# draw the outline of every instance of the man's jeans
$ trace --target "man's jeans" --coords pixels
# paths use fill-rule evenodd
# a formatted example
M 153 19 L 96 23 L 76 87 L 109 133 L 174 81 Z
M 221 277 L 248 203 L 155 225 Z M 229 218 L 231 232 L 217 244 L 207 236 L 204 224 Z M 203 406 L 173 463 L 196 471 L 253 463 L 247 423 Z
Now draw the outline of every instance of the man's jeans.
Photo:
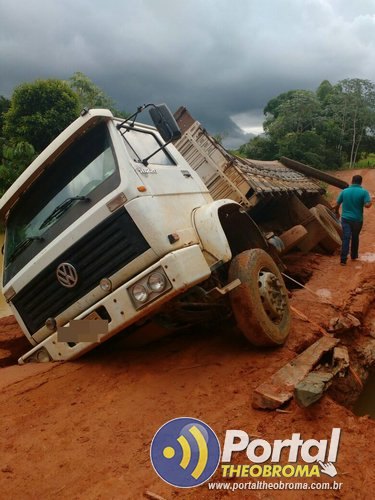
M 343 237 L 341 255 L 341 262 L 346 262 L 350 246 L 350 254 L 352 259 L 358 258 L 359 236 L 361 230 L 363 225 L 363 221 L 350 221 L 342 218 L 341 223 L 343 231 Z

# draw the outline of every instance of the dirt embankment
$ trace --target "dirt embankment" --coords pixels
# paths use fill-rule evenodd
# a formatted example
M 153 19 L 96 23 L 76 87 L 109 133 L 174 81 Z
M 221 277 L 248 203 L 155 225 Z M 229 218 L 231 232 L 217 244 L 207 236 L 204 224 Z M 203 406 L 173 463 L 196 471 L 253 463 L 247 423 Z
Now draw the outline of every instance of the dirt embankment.
M 337 256 L 310 255 L 298 258 L 299 273 L 313 272 L 307 285 L 310 290 L 293 290 L 291 301 L 295 309 L 307 316 L 308 322 L 294 311 L 292 331 L 284 348 L 269 350 L 252 348 L 229 324 L 213 329 L 195 329 L 165 338 L 144 347 L 127 348 L 124 336 L 119 336 L 74 363 L 15 366 L 17 357 L 29 347 L 12 317 L 0 319 L 1 376 L 0 381 L 1 428 L 0 437 L 1 462 L 0 471 L 0 492 L 8 498 L 31 498 L 140 499 L 147 489 L 165 498 L 337 498 L 358 499 L 367 498 L 375 485 L 373 463 L 374 421 L 366 417 L 357 417 L 327 394 L 309 410 L 300 409 L 293 401 L 286 409 L 287 413 L 255 411 L 251 406 L 252 393 L 259 384 L 320 336 L 319 326 L 327 327 L 343 311 L 353 313 L 361 322 L 361 327 L 341 335 L 350 348 L 356 374 L 361 377 L 364 373 L 361 367 L 369 363 L 373 354 L 374 318 L 372 307 L 375 296 L 375 242 L 373 238 L 375 223 L 375 207 L 367 212 L 361 240 L 361 259 L 341 268 Z M 254 436 L 269 440 L 290 438 L 293 432 L 300 433 L 304 439 L 329 439 L 333 427 L 341 427 L 342 435 L 337 464 L 338 476 L 334 479 L 343 483 L 342 491 L 288 492 L 256 491 L 239 492 L 209 491 L 207 485 L 191 490 L 178 490 L 167 485 L 153 471 L 149 457 L 150 442 L 156 430 L 169 419 L 190 415 L 208 423 L 216 432 L 222 444 L 226 429 L 241 429 Z M 365 186 L 375 193 L 375 170 L 363 172 Z M 346 387 L 348 397 L 357 390 L 360 382 L 350 373 Z M 213 480 L 222 480 L 218 471 Z M 352 172 L 340 174 L 348 179 Z

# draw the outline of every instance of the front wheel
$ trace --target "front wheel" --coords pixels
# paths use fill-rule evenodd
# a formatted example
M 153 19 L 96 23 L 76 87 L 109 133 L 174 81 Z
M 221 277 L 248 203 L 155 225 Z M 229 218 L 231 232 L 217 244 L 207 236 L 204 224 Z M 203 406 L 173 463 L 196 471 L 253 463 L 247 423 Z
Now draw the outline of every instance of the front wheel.
M 272 258 L 261 249 L 251 249 L 241 253 L 232 260 L 229 271 L 229 282 L 239 278 L 242 284 L 229 293 L 232 308 L 238 327 L 250 342 L 259 346 L 268 346 L 283 345 L 289 333 L 291 321 L 287 291 L 279 270 Z

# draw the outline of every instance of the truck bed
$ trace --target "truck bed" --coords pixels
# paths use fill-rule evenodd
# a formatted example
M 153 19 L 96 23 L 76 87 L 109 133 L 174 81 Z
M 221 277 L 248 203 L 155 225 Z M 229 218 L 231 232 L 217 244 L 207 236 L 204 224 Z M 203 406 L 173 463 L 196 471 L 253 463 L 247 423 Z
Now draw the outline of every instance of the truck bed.
M 241 158 L 230 153 L 226 149 L 207 133 L 200 123 L 192 118 L 186 108 L 181 107 L 175 112 L 175 117 L 182 131 L 182 136 L 174 145 L 204 181 L 214 199 L 230 198 L 236 201 L 245 207 L 249 208 L 253 207 L 262 199 L 266 197 L 283 196 L 294 193 L 299 195 L 308 194 L 321 194 L 325 191 L 318 183 L 305 175 L 295 171 L 278 161 L 264 161 Z

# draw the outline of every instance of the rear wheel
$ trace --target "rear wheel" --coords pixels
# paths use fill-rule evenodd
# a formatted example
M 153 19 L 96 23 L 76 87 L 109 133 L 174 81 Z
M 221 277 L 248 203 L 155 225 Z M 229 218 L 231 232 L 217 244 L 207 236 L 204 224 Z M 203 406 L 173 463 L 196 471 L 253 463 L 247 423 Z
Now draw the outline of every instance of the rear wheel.
M 334 220 L 331 214 L 329 214 L 325 206 L 320 204 L 315 207 L 311 208 L 310 211 L 318 221 L 321 227 L 323 232 L 323 236 L 319 244 L 327 251 L 332 253 L 341 246 L 342 239 L 340 233 L 340 226 L 338 222 Z
M 242 284 L 229 293 L 233 312 L 239 328 L 251 343 L 260 346 L 269 346 L 280 345 L 284 343 L 289 333 L 291 321 L 287 291 L 279 270 L 272 258 L 261 249 L 251 249 L 241 253 L 232 260 L 229 271 L 229 281 L 239 278 Z
M 342 227 L 338 216 L 336 216 L 335 212 L 331 209 L 322 204 L 319 204 L 315 206 L 315 207 L 322 216 L 328 216 L 328 218 L 331 223 L 336 230 L 342 240 L 343 232 Z

